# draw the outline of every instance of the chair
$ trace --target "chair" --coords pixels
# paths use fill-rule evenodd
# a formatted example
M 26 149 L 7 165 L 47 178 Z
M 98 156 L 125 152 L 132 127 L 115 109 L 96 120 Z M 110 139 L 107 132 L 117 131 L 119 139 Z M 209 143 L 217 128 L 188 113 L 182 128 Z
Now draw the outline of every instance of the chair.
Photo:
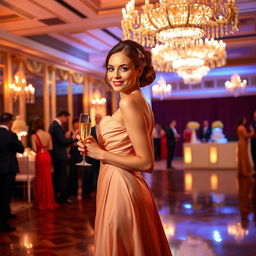
M 28 203 L 31 203 L 32 184 L 35 178 L 35 165 L 34 161 L 29 161 L 27 157 L 21 157 L 23 158 L 18 158 L 20 172 L 16 175 L 16 182 L 22 182 L 26 184 L 27 188 L 27 197 Z

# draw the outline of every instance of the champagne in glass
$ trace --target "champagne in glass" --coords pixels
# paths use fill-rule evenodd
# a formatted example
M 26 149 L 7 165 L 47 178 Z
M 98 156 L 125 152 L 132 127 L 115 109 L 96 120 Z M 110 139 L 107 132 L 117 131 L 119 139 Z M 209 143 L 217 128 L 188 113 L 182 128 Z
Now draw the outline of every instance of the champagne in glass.
M 90 119 L 89 114 L 81 113 L 79 119 L 79 131 L 82 142 L 85 143 L 85 139 L 90 135 L 91 129 L 91 123 Z M 91 166 L 91 164 L 87 163 L 85 159 L 85 154 L 83 154 L 83 158 L 81 162 L 76 164 L 76 165 L 81 166 Z

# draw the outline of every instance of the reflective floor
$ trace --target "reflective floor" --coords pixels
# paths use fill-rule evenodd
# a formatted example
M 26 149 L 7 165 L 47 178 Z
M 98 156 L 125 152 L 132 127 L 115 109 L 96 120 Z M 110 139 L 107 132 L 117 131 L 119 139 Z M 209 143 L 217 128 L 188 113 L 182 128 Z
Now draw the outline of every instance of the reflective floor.
M 256 212 L 256 180 L 248 178 L 237 179 L 235 171 L 227 170 L 208 171 L 160 170 L 162 163 L 158 163 L 152 175 L 146 173 L 145 178 L 152 191 L 167 234 L 170 246 L 174 256 L 211 256 L 215 255 L 232 256 L 256 256 L 256 229 L 253 212 Z M 19 216 L 11 222 L 18 228 L 14 233 L 0 233 L 0 256 L 22 256 L 26 255 L 47 256 L 93 256 L 93 228 L 95 212 L 95 195 L 89 199 L 77 200 L 74 204 L 62 206 L 56 210 L 38 211 L 29 206 L 24 202 L 16 202 L 12 205 Z M 20 203 L 21 207 L 17 207 Z

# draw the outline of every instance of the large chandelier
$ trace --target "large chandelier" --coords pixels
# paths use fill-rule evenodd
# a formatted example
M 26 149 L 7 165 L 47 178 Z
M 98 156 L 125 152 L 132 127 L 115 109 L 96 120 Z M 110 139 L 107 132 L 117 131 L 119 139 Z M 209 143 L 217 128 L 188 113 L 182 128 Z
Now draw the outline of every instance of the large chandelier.
M 152 58 L 154 66 L 157 71 L 166 72 L 177 72 L 179 76 L 183 77 L 184 83 L 195 84 L 201 81 L 203 76 L 207 75 L 210 69 L 221 66 L 225 65 L 226 61 L 226 44 L 222 41 L 210 40 L 206 39 L 204 40 L 200 39 L 193 42 L 191 40 L 190 44 L 185 47 L 176 48 L 175 46 L 171 41 L 161 45 L 156 45 L 152 50 Z
M 245 80 L 241 80 L 241 79 L 239 75 L 240 74 L 234 73 L 231 77 L 230 81 L 226 81 L 225 84 L 225 86 L 226 90 L 233 94 L 236 97 L 240 95 L 244 90 L 247 84 L 247 81 Z
M 22 62 L 20 62 L 18 70 L 15 75 L 14 78 L 14 83 L 10 84 L 9 88 L 10 90 L 10 95 L 14 102 L 21 96 L 24 96 L 26 101 L 26 103 L 34 103 L 35 97 L 35 89 L 32 84 L 27 84 L 27 81 L 25 75 L 23 71 L 23 67 Z
M 203 37 L 208 38 L 218 38 L 233 33 L 238 30 L 238 9 L 234 0 L 159 0 L 159 3 L 154 4 L 150 4 L 149 0 L 145 0 L 145 4 L 139 9 L 135 9 L 135 0 L 130 0 L 122 11 L 122 21 L 123 39 L 131 39 L 145 46 L 152 47 L 156 44 L 172 40 L 176 46 L 185 45 L 191 41 L 189 40 L 195 40 Z
M 158 84 L 153 85 L 152 88 L 152 93 L 154 98 L 160 98 L 162 100 L 170 96 L 172 91 L 172 87 L 171 85 L 166 83 L 165 79 L 161 76 L 157 83 Z

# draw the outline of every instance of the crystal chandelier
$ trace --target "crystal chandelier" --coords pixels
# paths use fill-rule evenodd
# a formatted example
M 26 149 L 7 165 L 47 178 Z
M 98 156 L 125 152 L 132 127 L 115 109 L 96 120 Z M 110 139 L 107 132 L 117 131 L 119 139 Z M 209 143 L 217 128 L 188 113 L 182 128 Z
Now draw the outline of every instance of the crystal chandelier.
M 160 98 L 162 101 L 165 97 L 166 98 L 171 95 L 172 87 L 171 85 L 166 83 L 165 79 L 162 77 L 160 77 L 160 78 L 156 84 L 152 86 L 152 91 L 153 97 L 158 98 Z
M 239 96 L 244 90 L 247 84 L 247 81 L 245 80 L 241 80 L 241 79 L 239 75 L 240 74 L 234 73 L 231 77 L 230 81 L 226 81 L 225 83 L 225 87 L 227 91 L 231 92 L 235 97 Z
M 91 98 L 91 103 L 94 105 L 102 105 L 106 103 L 106 98 L 102 97 L 101 96 L 101 92 L 99 90 L 95 90 L 94 92 L 94 96 L 92 100 Z
M 123 32 L 123 39 L 131 39 L 145 46 L 152 47 L 156 44 L 172 40 L 177 47 L 187 45 L 191 40 L 195 40 L 203 37 L 208 38 L 218 38 L 233 33 L 238 30 L 238 9 L 234 0 L 159 0 L 159 2 L 155 4 L 150 4 L 149 0 L 145 0 L 145 4 L 139 9 L 135 9 L 135 0 L 130 0 L 122 11 L 122 19 L 121 23 Z
M 194 84 L 200 82 L 204 76 L 208 73 L 211 68 L 219 67 L 225 65 L 226 61 L 226 44 L 222 41 L 211 40 L 205 39 L 206 40 L 198 39 L 200 40 L 191 41 L 190 44 L 185 47 L 176 48 L 174 44 L 171 41 L 164 44 L 159 45 L 157 44 L 152 50 L 152 58 L 154 66 L 157 71 L 168 72 L 177 72 L 179 76 L 183 77 L 184 83 Z
M 25 75 L 23 71 L 23 67 L 22 62 L 20 62 L 18 70 L 15 75 L 14 78 L 14 83 L 10 84 L 9 88 L 10 90 L 10 94 L 14 102 L 22 95 L 26 96 L 25 97 L 26 103 L 34 103 L 35 99 L 35 89 L 32 84 L 28 84 L 27 86 L 27 81 Z

